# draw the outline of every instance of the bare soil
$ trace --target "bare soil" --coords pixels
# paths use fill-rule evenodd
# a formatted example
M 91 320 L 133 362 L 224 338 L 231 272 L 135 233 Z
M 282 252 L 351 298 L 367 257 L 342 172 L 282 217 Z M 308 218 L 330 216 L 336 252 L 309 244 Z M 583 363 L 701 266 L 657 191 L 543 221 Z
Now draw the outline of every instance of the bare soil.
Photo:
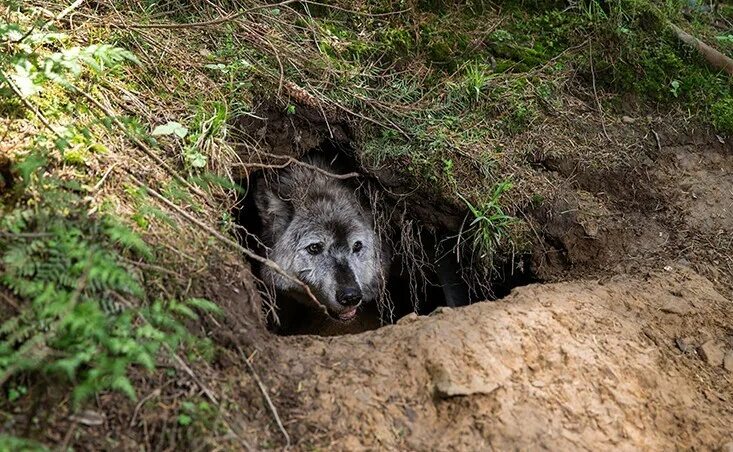
M 274 390 L 291 396 L 298 416 L 292 432 L 304 448 L 317 443 L 338 450 L 395 450 L 580 449 L 714 449 L 733 439 L 732 373 L 702 360 L 695 346 L 713 340 L 729 353 L 733 350 L 729 326 L 731 318 L 730 301 L 721 296 L 708 281 L 683 267 L 640 278 L 617 277 L 605 283 L 590 281 L 529 286 L 518 289 L 501 301 L 477 304 L 461 309 L 446 309 L 427 317 L 406 316 L 396 325 L 361 334 L 331 338 L 303 337 L 278 339 L 280 355 Z M 684 353 L 675 342 L 682 337 L 691 347 Z

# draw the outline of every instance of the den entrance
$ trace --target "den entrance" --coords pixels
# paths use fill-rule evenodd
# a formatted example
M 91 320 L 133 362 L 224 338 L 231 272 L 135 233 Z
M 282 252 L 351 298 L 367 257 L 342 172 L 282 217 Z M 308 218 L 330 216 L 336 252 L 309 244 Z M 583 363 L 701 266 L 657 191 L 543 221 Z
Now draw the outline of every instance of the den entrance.
M 302 158 L 314 154 L 325 158 L 330 164 L 330 171 L 338 175 L 351 174 L 355 175 L 339 182 L 347 185 L 358 193 L 362 203 L 373 215 L 375 232 L 388 251 L 390 264 L 385 276 L 386 287 L 378 302 L 361 305 L 356 319 L 348 323 L 333 320 L 319 310 L 276 293 L 260 284 L 269 329 L 279 334 L 305 334 L 334 335 L 360 332 L 390 324 L 411 313 L 425 316 L 441 306 L 458 307 L 481 301 L 498 299 L 506 295 L 515 287 L 535 282 L 536 278 L 528 269 L 516 267 L 517 260 L 528 260 L 526 256 L 515 256 L 510 262 L 494 261 L 490 269 L 470 247 L 463 236 L 470 213 L 447 205 L 440 206 L 440 200 L 435 200 L 435 208 L 427 209 L 422 204 L 433 195 L 415 190 L 406 177 L 402 185 L 394 183 L 396 177 L 383 171 L 367 172 L 348 143 L 338 143 L 332 140 L 325 140 L 308 151 L 285 156 L 264 158 L 250 166 L 254 169 L 240 181 L 241 186 L 250 188 L 265 183 L 292 165 L 304 165 Z M 237 205 L 235 216 L 240 226 L 239 239 L 244 246 L 262 256 L 267 256 L 267 250 L 261 239 L 262 212 L 258 211 L 253 194 L 256 190 L 248 189 Z M 258 277 L 262 269 L 260 263 L 252 261 L 254 273 Z

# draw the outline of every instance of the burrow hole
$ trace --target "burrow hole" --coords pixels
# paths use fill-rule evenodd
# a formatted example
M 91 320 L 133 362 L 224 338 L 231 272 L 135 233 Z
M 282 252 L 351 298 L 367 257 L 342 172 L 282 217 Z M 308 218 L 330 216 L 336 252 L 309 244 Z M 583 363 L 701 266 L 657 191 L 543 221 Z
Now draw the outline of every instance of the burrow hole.
M 391 245 L 391 264 L 388 272 L 385 299 L 362 306 L 356 320 L 346 324 L 334 321 L 309 307 L 261 289 L 264 302 L 277 306 L 278 325 L 271 314 L 267 315 L 268 329 L 279 334 L 306 334 L 333 335 L 361 332 L 390 324 L 411 313 L 426 315 L 441 307 L 458 307 L 481 301 L 498 299 L 508 295 L 513 288 L 539 281 L 529 268 L 517 268 L 516 260 L 530 261 L 529 256 L 515 256 L 514 260 L 487 271 L 473 267 L 480 266 L 465 251 L 455 246 L 460 232 L 437 227 L 428 220 L 413 214 L 402 203 L 409 203 L 410 199 L 403 199 L 393 193 L 380 193 L 381 185 L 378 177 L 365 173 L 348 145 L 339 144 L 326 140 L 306 153 L 319 153 L 332 163 L 333 172 L 341 174 L 355 171 L 363 175 L 359 179 L 343 181 L 362 193 L 364 201 L 368 205 L 376 190 L 378 202 L 375 207 L 379 210 L 392 212 L 391 218 L 394 224 L 380 224 L 384 241 Z M 246 190 L 235 208 L 234 217 L 239 225 L 239 239 L 243 246 L 262 256 L 266 253 L 259 238 L 261 233 L 260 218 L 253 196 L 254 190 Z M 264 171 L 278 171 L 267 169 L 252 171 L 247 179 L 239 182 L 244 187 L 253 187 L 265 176 Z M 250 261 L 255 276 L 259 276 L 261 267 L 257 261 Z M 373 211 L 376 224 L 387 216 Z M 407 212 L 395 221 L 394 212 Z M 405 192 L 409 192 L 411 187 L 405 187 Z

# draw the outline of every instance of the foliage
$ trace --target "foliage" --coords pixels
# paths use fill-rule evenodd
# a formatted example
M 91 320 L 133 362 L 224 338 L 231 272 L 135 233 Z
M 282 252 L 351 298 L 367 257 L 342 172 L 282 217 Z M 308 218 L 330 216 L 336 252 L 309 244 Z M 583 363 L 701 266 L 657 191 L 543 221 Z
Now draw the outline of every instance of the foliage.
M 26 167 L 25 191 L 38 191 L 37 202 L 21 205 L 9 211 L 0 221 L 4 240 L 0 244 L 0 255 L 3 271 L 0 277 L 0 288 L 15 299 L 20 311 L 0 325 L 0 381 L 4 382 L 22 373 L 52 375 L 71 384 L 73 399 L 76 404 L 103 390 L 114 389 L 134 398 L 135 392 L 129 378 L 129 370 L 135 366 L 153 369 L 158 351 L 164 346 L 174 349 L 183 343 L 194 344 L 200 341 L 188 332 L 180 319 L 196 319 L 195 309 L 213 313 L 217 307 L 204 299 L 191 299 L 183 302 L 175 300 L 155 300 L 149 304 L 144 302 L 146 295 L 139 279 L 124 263 L 124 254 L 152 261 L 154 253 L 135 232 L 110 217 L 86 218 L 77 215 L 84 202 L 79 195 L 66 191 L 62 180 L 39 175 L 41 167 L 33 171 Z M 39 164 L 45 160 L 35 158 L 32 162 L 22 161 L 19 166 Z
M 5 451 L 41 452 L 49 450 L 47 447 L 35 441 L 20 438 L 1 433 L 0 434 L 0 450 Z
M 135 56 L 128 50 L 108 44 L 93 44 L 86 46 L 66 46 L 70 38 L 66 34 L 50 30 L 50 22 L 30 23 L 30 18 L 18 12 L 14 22 L 0 21 L 0 43 L 5 49 L 0 55 L 0 98 L 28 100 L 33 97 L 43 102 L 43 96 L 48 94 L 49 102 L 55 102 L 66 97 L 65 91 L 76 92 L 75 81 L 85 74 L 101 77 L 112 73 L 125 62 L 139 63 Z M 80 123 L 72 123 L 62 126 L 46 125 L 52 128 L 56 146 L 63 151 L 69 151 L 67 158 L 68 163 L 82 163 L 88 150 L 98 151 L 104 147 L 94 143 L 88 126 Z M 70 108 L 71 102 L 65 102 L 65 108 Z M 63 101 L 56 108 L 61 110 Z
M 466 204 L 474 218 L 468 225 L 464 233 L 473 240 L 473 249 L 477 251 L 481 259 L 492 260 L 495 253 L 506 240 L 511 240 L 510 226 L 518 220 L 505 213 L 500 201 L 503 194 L 512 188 L 512 183 L 508 181 L 501 181 L 495 185 L 489 197 L 475 206 L 459 193 L 458 195 Z
M 25 405 L 31 382 L 49 381 L 59 400 L 71 400 L 75 408 L 101 392 L 113 390 L 135 399 L 134 376 L 139 370 L 152 370 L 162 353 L 177 353 L 183 349 L 198 357 L 211 355 L 212 343 L 191 333 L 185 322 L 197 319 L 200 312 L 217 313 L 218 307 L 204 298 L 176 298 L 176 291 L 151 289 L 150 282 L 160 283 L 161 275 L 147 271 L 144 279 L 136 266 L 154 264 L 157 252 L 124 221 L 106 213 L 91 214 L 96 192 L 90 181 L 98 178 L 82 170 L 90 153 L 107 151 L 99 141 L 108 132 L 127 133 L 138 131 L 142 140 L 155 143 L 138 119 L 127 119 L 128 131 L 114 130 L 110 118 L 88 121 L 89 108 L 76 102 L 81 85 L 88 87 L 117 75 L 124 62 L 138 62 L 130 51 L 107 43 L 74 46 L 70 37 L 53 29 L 53 21 L 34 19 L 21 5 L 4 15 L 0 27 L 0 110 L 32 131 L 12 148 L 10 178 L 4 180 L 0 217 L 0 385 L 7 396 L 1 407 Z M 40 445 L 11 436 L 1 435 L 0 450 L 42 450 Z M 140 205 L 143 217 L 166 218 L 164 213 L 146 205 Z M 171 133 L 184 139 L 183 127 L 169 127 Z M 144 190 L 133 190 L 140 200 L 145 198 Z M 40 385 L 47 396 L 52 387 Z M 79 166 L 70 170 L 66 163 Z

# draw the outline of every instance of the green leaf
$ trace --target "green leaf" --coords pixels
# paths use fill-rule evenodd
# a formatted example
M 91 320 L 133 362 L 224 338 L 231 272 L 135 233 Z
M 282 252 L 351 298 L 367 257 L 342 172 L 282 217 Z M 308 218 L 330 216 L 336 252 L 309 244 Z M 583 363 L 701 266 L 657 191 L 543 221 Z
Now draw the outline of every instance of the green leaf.
M 204 168 L 207 163 L 207 157 L 203 154 L 197 151 L 190 151 L 185 154 L 186 159 L 192 168 Z
M 41 91 L 41 85 L 36 83 L 36 76 L 37 72 L 33 66 L 29 61 L 25 60 L 22 64 L 15 65 L 15 74 L 10 75 L 10 77 L 20 92 L 21 97 L 26 98 L 38 93 Z
M 136 401 L 137 397 L 135 391 L 130 381 L 127 377 L 123 376 L 119 376 L 112 381 L 111 388 L 119 391 L 126 395 L 131 399 Z
M 151 135 L 156 136 L 175 135 L 182 139 L 185 138 L 188 133 L 188 129 L 177 122 L 173 121 L 163 125 L 159 125 L 152 131 Z
M 180 414 L 177 419 L 180 426 L 187 426 L 191 424 L 193 420 L 190 415 L 184 414 Z

